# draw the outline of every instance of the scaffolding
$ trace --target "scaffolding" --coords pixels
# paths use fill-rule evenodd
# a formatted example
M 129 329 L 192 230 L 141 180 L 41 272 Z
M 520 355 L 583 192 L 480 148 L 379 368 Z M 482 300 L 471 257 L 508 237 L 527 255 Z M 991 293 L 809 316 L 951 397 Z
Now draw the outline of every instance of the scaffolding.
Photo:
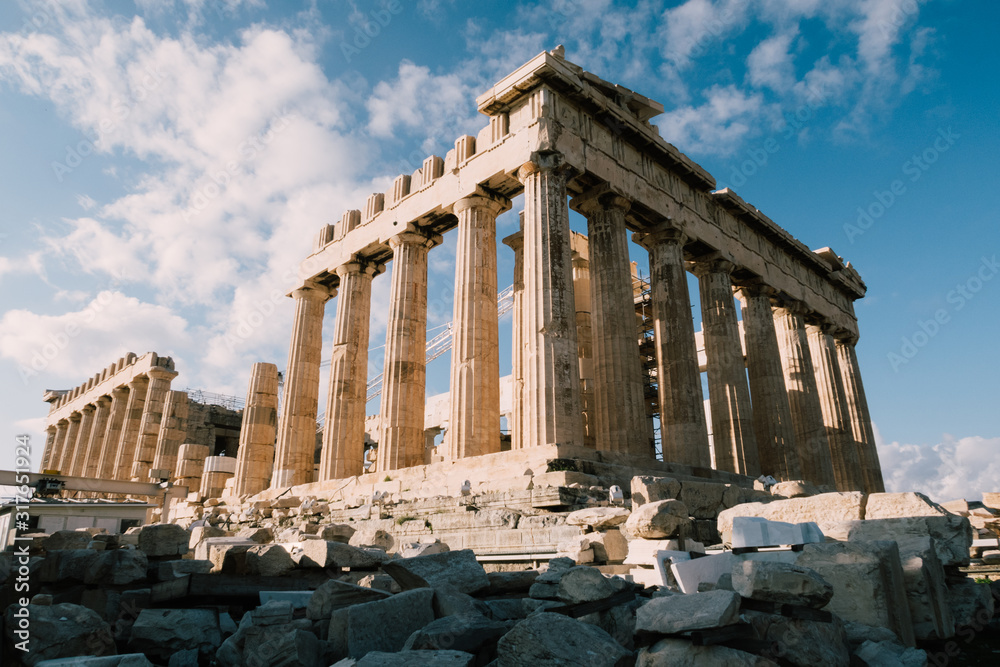
M 239 411 L 245 408 L 245 398 L 240 397 L 209 392 L 199 389 L 184 388 L 190 401 L 206 405 L 216 405 L 234 411 Z
M 644 276 L 633 262 L 632 278 L 633 282 L 633 296 L 638 332 L 638 344 L 644 383 L 644 394 L 647 414 L 653 424 L 653 450 L 656 459 L 663 460 L 662 447 L 662 435 L 658 394 L 657 363 L 649 276 Z

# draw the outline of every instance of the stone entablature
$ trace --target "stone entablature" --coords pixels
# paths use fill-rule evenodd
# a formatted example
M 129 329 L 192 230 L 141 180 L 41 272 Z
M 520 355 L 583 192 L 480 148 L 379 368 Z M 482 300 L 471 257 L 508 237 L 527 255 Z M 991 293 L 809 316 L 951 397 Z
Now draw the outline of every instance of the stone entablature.
M 571 444 L 652 457 L 634 342 L 627 233 L 650 252 L 650 295 L 664 457 L 671 462 L 705 468 L 710 456 L 687 271 L 698 274 L 701 302 L 717 308 L 706 323 L 714 336 L 705 344 L 705 364 L 709 370 L 717 467 L 747 475 L 770 474 L 785 480 L 800 476 L 841 489 L 883 490 L 853 344 L 859 336 L 853 304 L 867 289 L 855 270 L 827 248 L 814 252 L 728 189 L 716 191 L 712 176 L 661 138 L 649 119 L 663 111 L 661 104 L 581 70 L 556 50 L 535 57 L 476 100 L 489 122 L 477 136 L 461 136 L 443 159 L 432 155 L 413 174 L 396 177 L 389 192 L 371 194 L 362 210 L 347 211 L 338 225 L 324 225 L 299 272 L 304 281 L 293 290 L 296 309 L 271 488 L 294 486 L 312 481 L 312 426 L 318 410 L 317 388 L 325 301 L 336 296 L 349 267 L 371 267 L 365 275 L 374 277 L 386 262 L 393 262 L 377 472 L 419 465 L 423 451 L 424 355 L 428 253 L 445 232 L 458 227 L 462 255 L 457 262 L 448 460 L 498 452 L 499 403 L 494 294 L 496 289 L 495 220 L 515 196 L 525 196 L 520 232 L 505 241 L 515 250 L 513 448 Z M 339 407 L 361 400 L 348 387 L 352 368 L 340 363 L 331 372 L 324 460 L 345 462 L 345 466 L 324 465 L 319 480 L 359 474 L 363 412 Z M 364 350 L 371 282 L 352 283 L 352 300 L 338 299 L 336 349 Z M 569 206 L 587 217 L 591 259 L 574 254 L 568 218 Z M 737 323 L 732 293 L 740 294 L 744 328 Z M 575 290 L 588 291 L 586 313 Z M 805 327 L 821 328 L 810 345 Z

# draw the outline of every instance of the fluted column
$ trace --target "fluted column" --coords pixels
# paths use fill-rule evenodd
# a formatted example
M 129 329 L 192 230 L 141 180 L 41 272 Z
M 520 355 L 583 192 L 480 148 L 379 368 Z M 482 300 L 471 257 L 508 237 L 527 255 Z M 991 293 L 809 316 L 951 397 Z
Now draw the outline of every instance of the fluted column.
M 72 475 L 71 470 L 81 426 L 82 414 L 79 412 L 73 412 L 69 417 L 69 424 L 65 441 L 64 446 L 61 452 L 56 468 L 64 475 Z
M 171 381 L 178 373 L 154 366 L 147 371 L 149 382 L 140 426 L 135 458 L 131 472 L 132 481 L 145 482 L 150 481 L 149 472 L 155 457 L 157 444 L 164 416 L 164 408 Z
M 372 281 L 380 267 L 364 261 L 355 261 L 338 267 L 337 271 L 340 281 L 333 337 L 329 386 L 319 474 L 320 480 L 349 478 L 364 473 L 364 424 L 366 413 L 368 358 Z
M 129 392 L 128 387 L 122 386 L 111 390 L 111 402 L 105 435 L 102 445 L 101 451 L 98 456 L 99 466 L 95 476 L 100 479 L 115 479 L 116 463 L 118 448 L 120 442 L 122 429 L 126 414 Z
M 447 458 L 452 460 L 500 451 L 499 337 L 497 307 L 496 216 L 510 208 L 510 201 L 504 197 L 483 192 L 464 198 L 455 203 L 454 212 L 458 219 L 450 390 L 450 414 Z
M 524 313 L 525 357 L 524 404 L 525 446 L 556 444 L 582 445 L 583 441 L 577 338 L 566 185 L 567 173 L 562 167 L 562 156 L 558 154 L 535 154 L 532 161 L 518 169 L 517 176 L 524 186 Z
M 833 339 L 829 325 L 807 324 L 806 329 L 811 358 L 815 372 L 823 419 L 829 441 L 833 471 L 838 491 L 863 491 L 865 487 L 864 473 L 861 468 L 858 450 L 850 423 L 845 391 Z
M 685 463 L 693 466 L 710 467 L 710 454 L 690 300 L 682 248 L 687 238 L 681 230 L 665 225 L 648 233 L 636 234 L 634 238 L 649 251 L 651 297 L 654 325 L 663 455 L 664 461 Z
M 81 410 L 82 416 L 72 456 L 68 465 L 68 474 L 72 476 L 81 476 L 86 465 L 86 459 L 88 451 L 88 447 L 93 435 L 94 415 L 96 408 L 95 404 L 87 404 Z
M 56 441 L 57 427 L 55 424 L 48 424 L 45 429 L 46 433 L 46 440 L 41 459 L 39 463 L 39 471 L 46 469 Z
M 795 434 L 796 444 L 803 475 L 807 480 L 819 485 L 837 486 L 833 471 L 830 446 L 823 418 L 816 378 L 806 336 L 804 316 L 806 311 L 802 304 L 793 302 L 774 309 L 775 324 L 785 381 Z
M 802 479 L 802 470 L 795 442 L 795 435 L 770 301 L 773 290 L 765 285 L 756 284 L 741 287 L 739 291 L 742 302 L 743 318 L 746 346 L 748 380 L 753 409 L 752 419 L 762 473 L 783 480 Z
M 523 307 L 524 302 L 523 231 L 519 231 L 502 240 L 514 251 L 512 300 L 512 349 L 511 418 L 508 427 L 511 437 L 511 449 L 519 449 L 524 447 L 525 428 L 524 423 L 524 356 Z M 523 210 L 520 215 L 523 228 Z
M 68 420 L 63 419 L 56 423 L 55 427 L 56 431 L 51 447 L 44 458 L 39 469 L 40 473 L 48 469 L 57 469 L 65 445 L 69 424 Z
M 593 419 L 597 448 L 651 458 L 649 423 L 644 395 L 644 386 L 638 348 L 638 338 L 625 216 L 630 206 L 629 200 L 612 192 L 600 192 L 589 197 L 574 199 L 573 206 L 587 217 L 590 265 L 590 293 L 593 351 L 594 402 Z
M 702 327 L 707 363 L 707 373 L 716 468 L 755 477 L 761 474 L 760 460 L 754 431 L 750 395 L 730 275 L 735 265 L 727 259 L 714 255 L 696 263 L 694 272 L 698 276 L 702 319 Z
M 590 262 L 585 256 L 574 250 L 571 254 L 578 356 L 583 437 L 584 447 L 597 448 L 595 421 L 595 411 L 594 390 L 595 380 L 593 330 L 591 302 L 591 293 Z
M 129 394 L 115 461 L 114 479 L 123 480 L 130 480 L 131 476 L 145 403 L 149 381 L 145 376 L 138 376 L 128 383 Z
M 838 336 L 835 340 L 835 344 L 841 376 L 843 381 L 851 429 L 858 446 L 859 458 L 865 481 L 865 491 L 869 493 L 885 492 L 885 488 L 870 415 L 857 358 L 854 339 L 846 336 Z
M 177 460 L 178 451 L 187 434 L 189 407 L 189 401 L 187 392 L 172 390 L 167 392 L 163 410 L 163 418 L 157 440 L 155 454 L 152 464 L 152 469 L 162 471 L 169 471 L 169 479 L 173 480 L 176 476 Z M 151 481 L 156 481 L 161 478 L 155 478 Z
M 377 471 L 386 471 L 424 464 L 425 361 L 427 302 L 427 266 L 429 249 L 441 241 L 440 236 L 429 237 L 411 225 L 407 230 L 391 238 L 389 243 L 393 250 L 391 289 L 386 339 L 381 408 L 381 427 L 377 458 Z
M 278 371 L 275 364 L 259 362 L 253 364 L 250 377 L 242 421 L 233 490 L 234 496 L 253 495 L 268 488 L 273 468 L 274 450 L 277 426 Z M 184 471 L 186 476 L 190 471 Z
M 291 293 L 295 303 L 295 312 L 284 386 L 284 393 L 279 420 L 271 487 L 286 487 L 312 482 L 314 473 L 315 441 L 319 391 L 319 377 L 322 349 L 322 328 L 325 304 L 333 295 L 329 288 L 310 281 Z
M 92 427 L 86 453 L 80 468 L 80 475 L 85 477 L 96 478 L 101 462 L 100 456 L 104 446 L 104 442 L 107 436 L 107 425 L 110 412 L 111 398 L 107 396 L 101 396 L 95 403 L 95 409 Z

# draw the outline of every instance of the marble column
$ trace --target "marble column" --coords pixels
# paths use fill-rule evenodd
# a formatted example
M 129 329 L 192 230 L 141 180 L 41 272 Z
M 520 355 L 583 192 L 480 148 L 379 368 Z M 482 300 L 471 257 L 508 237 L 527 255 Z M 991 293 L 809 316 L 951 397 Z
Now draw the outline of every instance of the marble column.
M 367 396 L 368 358 L 372 281 L 380 267 L 364 261 L 354 261 L 338 267 L 339 285 L 332 348 L 328 396 L 319 475 L 319 480 L 342 479 L 363 474 L 366 406 Z
M 774 309 L 773 314 L 793 425 L 795 429 L 795 439 L 803 477 L 814 484 L 836 487 L 830 452 L 830 446 L 823 418 L 815 372 L 810 354 L 805 327 L 806 308 L 799 302 L 788 302 Z
M 523 232 L 519 231 L 502 240 L 514 251 L 512 302 L 512 370 L 511 393 L 511 415 L 508 427 L 511 437 L 511 449 L 519 449 L 524 447 L 525 428 L 524 423 L 524 346 L 523 315 L 524 279 L 523 256 Z M 521 217 L 521 225 L 523 228 L 523 211 Z
M 93 404 L 87 404 L 81 410 L 82 416 L 72 457 L 68 464 L 68 474 L 72 476 L 82 476 L 85 467 L 89 444 L 93 435 L 94 415 L 97 407 Z
M 430 237 L 410 225 L 407 230 L 391 238 L 389 242 L 393 252 L 389 314 L 387 326 L 381 407 L 381 423 L 376 470 L 381 472 L 420 465 L 424 462 L 424 428 L 428 250 L 441 242 L 440 236 Z
M 69 424 L 65 441 L 64 446 L 61 452 L 56 468 L 64 475 L 71 475 L 71 468 L 79 436 L 82 416 L 81 412 L 72 412 L 69 417 Z
M 252 366 L 242 421 L 233 490 L 234 496 L 253 495 L 268 488 L 273 468 L 274 452 L 277 424 L 278 371 L 275 364 L 259 362 Z
M 271 487 L 287 487 L 312 482 L 314 475 L 315 441 L 319 391 L 319 378 L 322 348 L 322 331 L 325 303 L 334 295 L 329 288 L 310 281 L 291 293 L 295 302 L 295 312 L 284 386 L 284 394 L 279 419 Z
M 138 376 L 128 383 L 129 392 L 128 399 L 115 460 L 114 479 L 121 480 L 130 480 L 137 446 L 149 381 L 145 376 Z
M 574 295 L 578 358 L 580 381 L 580 391 L 583 437 L 583 445 L 590 448 L 597 448 L 595 421 L 595 412 L 594 391 L 595 379 L 592 314 L 591 309 L 591 292 L 590 261 L 577 251 L 572 251 L 572 272 Z
M 56 431 L 51 448 L 44 459 L 38 472 L 43 472 L 48 469 L 58 469 L 58 465 L 63 452 L 66 440 L 69 424 L 68 420 L 62 419 L 55 425 Z
M 753 429 L 753 413 L 730 273 L 735 267 L 731 261 L 716 254 L 696 262 L 694 273 L 698 276 L 701 307 L 702 327 L 707 363 L 707 375 L 716 469 L 757 477 L 762 473 L 756 438 Z
M 135 457 L 131 473 L 131 481 L 144 482 L 150 481 L 149 472 L 155 457 L 157 443 L 164 416 L 164 408 L 171 381 L 178 373 L 155 366 L 147 370 L 149 380 L 139 432 Z
M 151 467 L 155 470 L 170 471 L 169 479 L 174 480 L 176 475 L 178 449 L 185 439 L 187 434 L 189 410 L 189 401 L 187 392 L 172 390 L 167 392 L 163 410 L 163 418 L 157 440 L 155 454 Z M 155 478 L 150 481 L 157 481 L 161 478 Z
M 500 436 L 499 337 L 497 307 L 496 216 L 510 208 L 510 201 L 502 196 L 482 192 L 455 202 L 454 212 L 458 219 L 450 389 L 450 430 L 446 460 L 452 460 L 500 451 Z
M 81 468 L 80 475 L 91 478 L 97 478 L 101 462 L 101 455 L 107 435 L 107 428 L 110 412 L 111 398 L 105 395 L 98 398 L 95 404 L 96 408 L 94 414 L 92 432 Z
M 577 336 L 566 187 L 568 175 L 563 167 L 561 154 L 537 154 L 517 171 L 517 177 L 524 186 L 524 297 L 523 301 L 524 355 L 524 443 L 526 447 L 557 444 L 583 445 Z
M 39 463 L 39 471 L 45 470 L 48 466 L 48 462 L 52 454 L 55 445 L 57 432 L 58 430 L 56 424 L 50 424 L 46 426 L 46 440 L 41 459 Z
M 802 471 L 795 442 L 795 435 L 770 301 L 773 289 L 760 283 L 741 287 L 739 292 L 742 303 L 744 331 L 746 341 L 747 373 L 752 405 L 753 430 L 757 444 L 762 474 L 784 481 L 802 479 Z
M 865 492 L 870 493 L 884 493 L 885 488 L 870 415 L 857 358 L 854 339 L 845 335 L 835 337 L 835 344 L 840 373 L 843 381 L 851 431 L 858 447 L 859 461 L 865 481 Z
M 694 330 L 683 252 L 686 237 L 680 229 L 665 225 L 646 233 L 636 234 L 634 238 L 649 251 L 651 299 L 655 339 L 663 457 L 664 461 L 683 463 L 706 468 L 710 467 L 710 454 Z
M 624 452 L 635 456 L 651 458 L 653 454 L 644 394 L 644 385 L 638 347 L 638 336 L 625 215 L 630 206 L 629 200 L 612 192 L 605 191 L 573 200 L 572 205 L 587 217 L 590 265 L 590 292 L 593 352 L 594 402 L 593 419 L 597 449 Z
M 111 395 L 111 402 L 105 435 L 101 450 L 98 456 L 99 466 L 95 476 L 99 479 L 115 479 L 116 459 L 128 402 L 129 390 L 126 385 L 112 390 Z
M 815 372 L 822 413 L 830 448 L 834 477 L 838 491 L 865 491 L 864 473 L 861 468 L 856 444 L 850 422 L 845 391 L 834 342 L 829 325 L 809 323 L 806 328 L 810 353 Z

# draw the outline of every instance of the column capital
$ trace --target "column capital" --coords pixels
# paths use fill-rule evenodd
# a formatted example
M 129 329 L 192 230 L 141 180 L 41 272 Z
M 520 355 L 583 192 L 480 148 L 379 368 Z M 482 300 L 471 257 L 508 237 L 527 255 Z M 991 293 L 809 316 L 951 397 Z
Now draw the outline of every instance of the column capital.
M 111 397 L 107 395 L 104 395 L 96 399 L 96 405 L 101 406 L 108 407 L 112 401 Z
M 856 345 L 859 339 L 859 335 L 846 329 L 839 328 L 831 333 L 837 345 L 845 345 L 853 347 Z
M 441 235 L 435 234 L 430 234 L 424 231 L 412 224 L 408 224 L 404 229 L 388 239 L 388 243 L 391 249 L 395 250 L 399 245 L 421 245 L 429 249 L 435 247 L 443 242 Z
M 138 387 L 147 385 L 150 379 L 144 375 L 140 375 L 135 377 L 127 383 L 131 390 L 136 390 Z
M 610 184 L 605 183 L 590 189 L 578 196 L 574 197 L 570 200 L 570 207 L 588 217 L 603 211 L 617 210 L 624 214 L 628 212 L 631 206 L 632 202 L 628 197 L 613 188 Z
M 292 290 L 288 295 L 296 299 L 307 299 L 325 302 L 336 296 L 336 290 L 328 286 L 320 284 L 313 280 L 310 279 L 303 281 L 302 285 Z
M 510 209 L 512 204 L 511 200 L 502 195 L 488 191 L 481 187 L 477 187 L 475 193 L 461 198 L 456 201 L 452 205 L 452 211 L 456 216 L 463 211 L 473 208 L 482 208 L 491 211 L 495 217 Z
M 524 235 L 523 231 L 518 231 L 502 239 L 502 243 L 506 245 L 516 252 L 520 251 L 523 247 L 524 243 Z
M 68 419 L 72 422 L 77 422 L 81 421 L 83 415 L 79 412 L 74 412 L 72 413 L 71 413 Z
M 565 159 L 562 153 L 551 151 L 547 152 L 537 151 L 532 153 L 528 161 L 523 164 L 516 170 L 515 175 L 523 184 L 526 178 L 534 173 L 545 171 L 550 171 L 568 174 L 575 171 L 570 165 L 566 164 Z
M 51 424 L 46 426 L 45 430 L 47 433 L 50 432 L 54 433 L 57 429 L 57 425 L 55 424 Z
M 128 387 L 123 385 L 123 386 L 116 387 L 111 390 L 112 397 L 116 399 L 125 397 L 128 395 L 129 389 Z
M 769 285 L 759 278 L 741 282 L 737 286 L 737 291 L 742 298 L 765 297 L 771 298 L 778 294 L 777 289 Z
M 161 367 L 153 366 L 148 370 L 146 374 L 150 380 L 154 379 L 171 380 L 179 374 L 174 371 L 170 371 Z
M 81 408 L 82 412 L 89 413 L 93 413 L 97 407 L 93 404 L 88 404 Z
M 589 269 L 589 259 L 585 257 L 578 252 L 574 251 L 571 256 L 571 260 L 573 268 L 584 269 Z
M 633 241 L 651 251 L 657 246 L 665 244 L 671 245 L 674 244 L 682 246 L 690 237 L 684 233 L 683 224 L 672 220 L 668 220 L 644 231 L 633 233 Z
M 385 265 L 375 263 L 363 258 L 355 256 L 352 260 L 337 267 L 335 270 L 336 275 L 342 280 L 349 274 L 359 274 L 363 273 L 367 275 L 374 276 L 381 274 L 385 271 Z
M 57 427 L 61 426 L 66 427 L 64 426 L 68 426 L 68 418 L 64 418 L 59 420 L 56 424 Z
M 697 276 L 701 277 L 710 273 L 724 273 L 729 275 L 735 270 L 736 265 L 732 258 L 727 254 L 720 251 L 713 252 L 699 257 L 691 263 L 691 272 Z
M 772 297 L 772 306 L 777 310 L 782 310 L 794 315 L 805 317 L 809 315 L 812 311 L 805 302 L 794 299 L 778 297 Z

